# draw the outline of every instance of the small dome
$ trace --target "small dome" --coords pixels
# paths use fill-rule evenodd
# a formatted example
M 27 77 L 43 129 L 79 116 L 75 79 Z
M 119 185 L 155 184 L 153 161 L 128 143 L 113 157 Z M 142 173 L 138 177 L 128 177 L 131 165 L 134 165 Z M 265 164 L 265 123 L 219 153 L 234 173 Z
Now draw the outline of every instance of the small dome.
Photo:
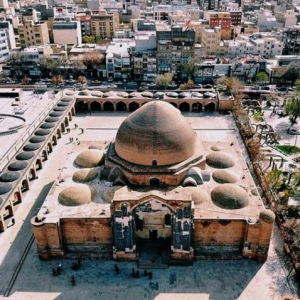
M 75 95 L 75 92 L 72 90 L 67 90 L 64 92 L 65 94 L 70 96 Z
M 46 139 L 46 137 L 44 136 L 35 136 L 29 139 L 30 144 L 31 143 L 40 143 L 45 141 Z
M 62 98 L 61 101 L 62 102 L 66 102 L 67 103 L 72 101 L 73 99 L 73 97 L 68 97 L 66 96 Z
M 102 97 L 103 96 L 103 92 L 99 91 L 95 91 L 91 92 L 91 95 L 97 97 Z
M 191 194 L 193 202 L 194 200 L 195 205 L 200 204 L 204 202 L 209 201 L 210 197 L 208 193 L 204 190 L 197 187 L 185 187 L 184 190 L 188 190 Z
M 213 145 L 211 148 L 211 150 L 215 151 L 219 151 L 223 150 L 223 147 L 222 147 L 218 145 Z
M 98 175 L 98 171 L 94 169 L 91 169 L 87 168 L 85 169 L 81 169 L 74 173 L 72 178 L 74 182 L 85 183 L 94 180 Z
M 59 117 L 63 115 L 64 113 L 63 112 L 55 111 L 53 112 L 52 112 L 48 115 L 51 117 Z
M 86 89 L 85 90 L 81 90 L 78 94 L 79 95 L 86 96 L 90 95 L 90 91 Z
M 209 154 L 206 158 L 206 163 L 211 167 L 218 169 L 224 169 L 232 167 L 235 165 L 234 162 L 229 154 L 223 152 L 217 151 L 218 152 L 213 152 Z
M 65 111 L 67 108 L 68 107 L 58 106 L 54 108 L 53 111 Z
M 167 102 L 159 101 L 152 101 L 145 104 L 126 118 L 120 126 L 116 136 L 115 145 L 115 150 L 119 157 L 129 162 L 139 165 L 148 166 L 152 166 L 154 161 L 157 166 L 172 165 L 183 161 L 189 158 L 195 153 L 196 147 L 196 140 L 194 132 L 192 128 L 185 118 L 181 115 L 180 111 Z
M 54 127 L 56 125 L 52 123 L 43 123 L 40 127 L 40 128 L 45 129 L 49 129 Z
M 8 166 L 8 170 L 13 171 L 19 171 L 25 169 L 28 165 L 28 163 L 24 161 L 17 161 L 12 163 Z
M 35 151 L 37 150 L 42 146 L 38 143 L 34 144 L 28 144 L 23 147 L 23 150 L 26 151 Z
M 95 195 L 95 192 L 94 188 L 90 187 L 87 185 L 81 184 L 76 186 L 69 187 L 65 188 L 59 195 L 58 198 L 59 203 L 65 206 L 78 206 L 90 203 L 93 199 Z
M 116 191 L 122 188 L 122 186 L 116 186 L 109 188 L 105 190 L 102 194 L 102 198 L 105 202 L 110 203 L 111 203 L 112 200 Z
M 275 214 L 270 210 L 268 209 L 266 209 L 262 211 L 259 216 L 259 219 L 264 221 L 265 222 L 270 224 L 274 222 L 275 218 Z
M 19 153 L 16 157 L 17 160 L 22 160 L 20 161 L 27 160 L 28 160 L 34 157 L 35 155 L 35 153 L 33 152 L 23 152 Z
M 49 123 L 53 123 L 59 121 L 59 118 L 55 117 L 49 117 L 45 119 L 45 122 Z
M 0 180 L 2 182 L 11 182 L 15 181 L 20 177 L 20 173 L 15 171 L 8 171 L 6 172 L 2 174 L 1 173 Z
M 40 129 L 34 132 L 36 133 L 33 133 L 37 136 L 45 136 L 50 134 L 52 132 L 50 130 L 44 129 Z
M 8 183 L 0 182 L 0 195 L 2 195 L 7 193 L 12 189 L 12 185 Z
M 57 106 L 60 107 L 64 107 L 69 106 L 69 103 L 64 101 L 62 101 L 58 103 Z
M 217 170 L 213 172 L 212 177 L 216 182 L 221 184 L 228 183 L 236 183 L 238 180 L 236 176 L 232 171 L 226 170 Z
M 245 190 L 239 186 L 234 184 L 226 183 L 221 185 L 220 185 L 213 189 L 212 193 L 211 191 L 211 196 L 213 203 L 217 206 L 221 208 L 228 209 L 239 209 L 247 206 L 249 201 L 249 197 Z
M 102 162 L 104 158 L 104 154 L 103 151 L 95 149 L 89 149 L 80 153 L 77 157 L 75 161 L 76 164 L 81 167 L 86 168 L 91 168 L 99 166 Z

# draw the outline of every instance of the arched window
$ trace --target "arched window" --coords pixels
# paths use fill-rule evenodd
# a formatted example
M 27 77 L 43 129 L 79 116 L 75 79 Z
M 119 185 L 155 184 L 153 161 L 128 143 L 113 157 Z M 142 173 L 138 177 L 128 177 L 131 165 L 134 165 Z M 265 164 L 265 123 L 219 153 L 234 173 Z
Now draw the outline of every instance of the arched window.
M 156 167 L 157 165 L 157 161 L 155 160 L 152 161 L 152 166 Z

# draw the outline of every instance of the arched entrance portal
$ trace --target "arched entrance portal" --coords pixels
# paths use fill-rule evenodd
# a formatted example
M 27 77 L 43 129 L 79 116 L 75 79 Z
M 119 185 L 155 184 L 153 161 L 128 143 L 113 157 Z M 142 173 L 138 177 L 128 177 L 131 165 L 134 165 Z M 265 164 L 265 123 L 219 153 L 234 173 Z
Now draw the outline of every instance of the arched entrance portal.
M 136 235 L 136 243 L 140 261 L 150 260 L 156 264 L 167 264 L 170 257 L 172 233 L 172 213 L 169 207 L 159 201 L 153 199 L 136 207 L 133 212 L 133 217 L 135 221 Z

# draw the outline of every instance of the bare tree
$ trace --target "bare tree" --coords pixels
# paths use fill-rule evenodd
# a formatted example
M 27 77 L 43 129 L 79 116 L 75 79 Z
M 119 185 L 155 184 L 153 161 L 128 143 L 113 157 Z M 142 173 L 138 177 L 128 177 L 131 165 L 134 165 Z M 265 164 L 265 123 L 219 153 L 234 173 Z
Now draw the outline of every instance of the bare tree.
M 88 70 L 92 70 L 96 68 L 97 68 L 97 66 L 101 64 L 104 59 L 104 55 L 97 51 L 93 50 L 88 52 L 83 56 L 82 62 L 87 68 Z
M 170 85 L 172 81 L 173 75 L 172 73 L 163 73 L 165 74 L 160 74 L 156 76 L 155 82 L 158 86 L 162 86 L 166 89 L 168 85 Z

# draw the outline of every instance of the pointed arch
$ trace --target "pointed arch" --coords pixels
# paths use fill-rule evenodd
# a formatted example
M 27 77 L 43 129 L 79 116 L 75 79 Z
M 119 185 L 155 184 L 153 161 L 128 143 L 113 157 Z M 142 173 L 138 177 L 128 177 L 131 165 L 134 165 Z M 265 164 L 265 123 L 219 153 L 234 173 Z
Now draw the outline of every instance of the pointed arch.
M 129 111 L 132 112 L 138 109 L 139 108 L 139 104 L 136 102 L 133 102 L 129 103 Z
M 121 101 L 117 103 L 116 106 L 116 111 L 127 111 L 126 103 L 122 101 Z
M 112 102 L 108 101 L 106 101 L 103 105 L 103 111 L 114 111 L 114 106 Z
M 90 105 L 91 111 L 101 111 L 102 109 L 101 110 L 101 106 L 100 102 L 96 101 L 92 101 Z
M 180 111 L 185 112 L 189 112 L 190 110 L 190 106 L 187 102 L 183 102 L 181 103 L 180 103 L 179 107 Z

